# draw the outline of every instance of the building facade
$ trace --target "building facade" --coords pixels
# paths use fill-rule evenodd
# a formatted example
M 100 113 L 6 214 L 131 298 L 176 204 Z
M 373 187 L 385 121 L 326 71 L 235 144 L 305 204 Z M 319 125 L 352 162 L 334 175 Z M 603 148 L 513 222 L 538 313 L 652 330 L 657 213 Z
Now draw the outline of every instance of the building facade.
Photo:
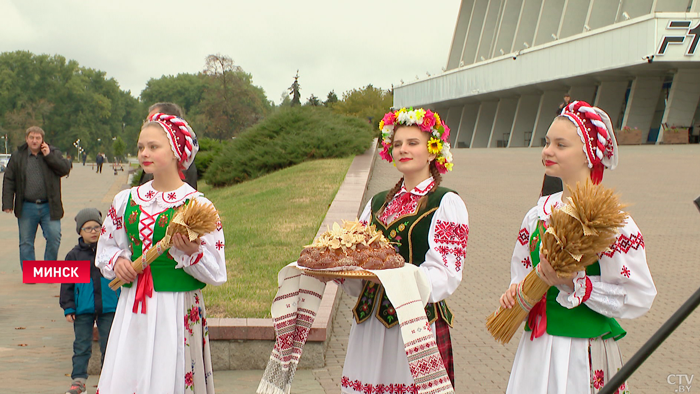
M 700 0 L 462 0 L 447 64 L 442 74 L 394 87 L 394 107 L 422 106 L 436 110 L 445 117 L 452 130 L 451 138 L 453 147 L 460 148 L 542 146 L 548 128 L 566 94 L 574 100 L 584 100 L 607 111 L 616 129 L 631 128 L 641 130 L 642 143 L 664 143 L 664 135 L 676 130 L 690 127 L 690 141 L 700 128 Z

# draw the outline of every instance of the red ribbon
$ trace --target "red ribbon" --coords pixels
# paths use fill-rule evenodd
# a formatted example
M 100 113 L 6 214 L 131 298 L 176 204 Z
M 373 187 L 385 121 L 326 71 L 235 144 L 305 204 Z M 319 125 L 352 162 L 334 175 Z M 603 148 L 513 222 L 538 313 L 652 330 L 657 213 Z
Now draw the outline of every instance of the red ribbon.
M 139 302 L 141 305 L 141 314 L 147 314 L 147 308 L 146 297 L 152 297 L 153 289 L 153 283 L 150 266 L 148 266 L 142 273 L 138 275 L 138 280 L 135 298 L 132 310 L 133 313 L 138 313 L 138 308 Z
M 542 298 L 533 308 L 529 313 L 528 318 L 528 325 L 532 331 L 531 334 L 531 340 L 538 338 L 543 335 L 546 331 L 547 322 L 546 311 L 546 298 L 547 294 L 545 293 Z
M 395 204 L 397 204 L 400 206 L 408 205 L 411 201 L 412 197 L 410 192 L 406 192 L 406 193 L 399 197 L 396 202 Z

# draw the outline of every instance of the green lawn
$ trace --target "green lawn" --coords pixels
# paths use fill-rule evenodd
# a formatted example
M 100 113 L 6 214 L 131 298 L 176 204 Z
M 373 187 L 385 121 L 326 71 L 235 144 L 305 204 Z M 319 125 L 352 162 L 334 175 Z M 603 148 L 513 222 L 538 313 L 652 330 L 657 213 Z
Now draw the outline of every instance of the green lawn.
M 222 287 L 208 286 L 204 290 L 208 314 L 213 317 L 261 318 L 270 316 L 270 307 L 277 290 L 277 273 L 284 266 L 297 259 L 304 245 L 311 243 L 326 213 L 338 190 L 353 159 L 354 158 L 326 159 L 307 162 L 234 186 L 216 189 L 202 184 L 199 189 L 213 201 L 221 216 L 225 234 L 228 281 Z

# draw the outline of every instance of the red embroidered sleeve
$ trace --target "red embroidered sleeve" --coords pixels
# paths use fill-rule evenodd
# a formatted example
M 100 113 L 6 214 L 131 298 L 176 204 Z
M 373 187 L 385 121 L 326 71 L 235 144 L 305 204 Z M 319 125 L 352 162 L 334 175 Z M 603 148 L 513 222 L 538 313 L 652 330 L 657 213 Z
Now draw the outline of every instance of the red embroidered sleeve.
M 629 237 L 624 234 L 620 234 L 614 243 L 610 246 L 610 250 L 602 253 L 602 255 L 609 257 L 613 257 L 614 253 L 627 254 L 632 249 L 637 250 L 645 248 L 644 241 L 641 231 L 636 234 L 631 234 Z
M 522 244 L 520 245 L 524 245 L 528 244 L 530 237 L 529 231 L 525 228 L 522 228 L 519 232 L 518 237 L 518 241 Z
M 466 255 L 466 249 L 468 240 L 469 230 L 469 225 L 437 220 L 435 230 L 434 241 L 437 246 L 435 249 L 442 257 L 444 265 L 448 267 L 448 256 L 452 255 L 455 260 L 455 270 L 460 271 L 462 266 L 463 260 Z

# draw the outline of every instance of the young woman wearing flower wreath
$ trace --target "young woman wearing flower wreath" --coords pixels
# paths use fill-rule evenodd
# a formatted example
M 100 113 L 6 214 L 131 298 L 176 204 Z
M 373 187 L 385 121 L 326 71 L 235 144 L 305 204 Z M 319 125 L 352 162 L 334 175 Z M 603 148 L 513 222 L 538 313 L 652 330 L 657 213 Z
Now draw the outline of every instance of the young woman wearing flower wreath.
M 539 303 L 529 312 L 526 327 L 516 354 L 506 393 L 550 394 L 555 393 L 580 394 L 597 393 L 622 365 L 622 358 L 616 342 L 626 334 L 614 318 L 637 318 L 649 310 L 656 295 L 656 290 L 646 260 L 643 236 L 633 219 L 629 217 L 610 250 L 599 255 L 599 261 L 570 279 L 559 278 L 547 260 L 539 256 L 541 239 L 553 209 L 562 206 L 570 194 L 565 186 L 563 192 L 543 196 L 525 216 L 520 229 L 511 261 L 511 286 L 500 298 L 502 308 L 511 308 L 515 305 L 516 287 L 532 269 L 538 270 L 543 281 L 552 286 Z M 575 188 L 577 183 L 584 183 L 589 179 L 595 184 L 602 182 L 604 168 L 614 169 L 618 161 L 618 149 L 609 117 L 605 112 L 582 101 L 576 101 L 567 105 L 551 125 L 546 136 L 546 144 L 542 152 L 542 161 L 547 175 L 560 178 L 564 185 Z M 621 394 L 629 392 L 626 384 L 619 388 Z
M 219 285 L 227 280 L 224 252 L 224 234 L 219 221 L 216 230 L 204 235 L 194 242 L 179 234 L 173 235 L 173 247 L 157 258 L 139 275 L 132 267 L 132 262 L 160 241 L 177 208 L 194 200 L 209 205 L 213 204 L 201 194 L 183 181 L 183 172 L 193 161 L 198 148 L 195 134 L 184 120 L 172 115 L 157 113 L 150 116 L 142 128 L 138 142 L 138 158 L 146 173 L 153 174 L 154 179 L 140 186 L 123 191 L 116 195 L 104 223 L 97 251 L 96 264 L 107 279 L 119 278 L 125 282 L 116 311 L 97 392 L 103 394 L 144 393 L 214 393 L 214 386 L 205 309 L 201 291 L 206 284 Z
M 360 218 L 362 222 L 373 225 L 394 243 L 406 262 L 419 266 L 430 281 L 431 293 L 426 312 L 449 378 L 454 385 L 454 372 L 449 327 L 452 323 L 452 315 L 444 300 L 457 289 L 461 281 L 468 236 L 468 212 L 462 199 L 454 192 L 440 186 L 442 175 L 453 168 L 449 142 L 449 129 L 436 113 L 422 109 L 401 109 L 386 114 L 380 123 L 383 150 L 379 153 L 383 159 L 393 163 L 403 176 L 392 189 L 375 195 L 367 204 Z M 406 393 L 417 392 L 409 365 L 395 310 L 384 293 L 380 283 L 353 279 L 344 281 L 342 286 L 349 295 L 359 298 L 353 310 L 354 319 L 352 325 L 341 383 L 342 393 Z

